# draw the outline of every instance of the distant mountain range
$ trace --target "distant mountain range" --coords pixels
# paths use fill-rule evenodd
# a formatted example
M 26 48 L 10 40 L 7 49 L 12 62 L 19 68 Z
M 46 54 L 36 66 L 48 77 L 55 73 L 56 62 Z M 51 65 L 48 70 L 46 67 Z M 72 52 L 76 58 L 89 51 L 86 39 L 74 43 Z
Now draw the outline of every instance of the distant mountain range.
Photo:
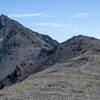
M 1 15 L 0 18 L 0 88 L 2 89 L 0 92 L 0 100 L 6 100 L 6 98 L 9 100 L 13 99 L 16 100 L 70 100 L 100 100 L 100 40 L 95 38 L 81 35 L 72 37 L 72 38 L 62 43 L 58 43 L 57 41 L 46 35 L 43 35 L 39 33 L 33 31 L 25 27 L 19 23 L 11 19 L 4 15 Z M 11 85 L 14 84 L 16 85 Z

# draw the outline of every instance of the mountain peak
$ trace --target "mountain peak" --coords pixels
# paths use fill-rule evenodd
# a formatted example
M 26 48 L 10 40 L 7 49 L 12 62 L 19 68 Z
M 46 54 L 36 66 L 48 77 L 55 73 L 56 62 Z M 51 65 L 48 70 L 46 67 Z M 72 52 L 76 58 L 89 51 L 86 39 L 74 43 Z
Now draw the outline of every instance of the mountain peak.
M 48 36 L 43 35 L 35 32 L 25 27 L 18 22 L 14 20 L 13 20 L 6 16 L 2 14 L 1 16 L 0 14 L 0 81 L 6 79 L 4 80 L 9 80 L 8 83 L 12 81 L 9 76 L 9 75 L 14 76 L 15 81 L 20 81 L 32 73 L 33 73 L 40 70 L 38 69 L 42 69 L 42 67 L 41 67 L 44 63 L 47 58 L 46 53 L 57 45 L 59 44 L 54 40 Z M 16 71 L 18 70 L 21 69 L 20 72 L 22 76 L 18 75 L 16 75 L 17 73 Z M 43 53 L 42 52 L 46 54 L 43 56 L 39 56 Z M 42 57 L 46 57 L 42 59 L 41 59 Z M 21 72 L 22 68 L 24 70 Z M 24 72 L 26 73 L 25 75 L 23 74 Z M 27 72 L 24 71 L 27 69 Z M 35 67 L 32 66 L 36 65 L 35 66 Z M 18 72 L 19 74 L 19 71 Z
M 5 15 L 3 14 L 1 14 L 0 17 L 0 28 L 3 28 L 3 26 L 7 26 L 8 25 L 9 26 L 11 22 L 11 19 Z
M 1 14 L 0 17 L 5 18 L 7 18 L 7 16 L 3 14 Z
M 1 21 L 4 20 L 2 21 L 9 20 L 11 19 L 7 16 L 3 14 L 1 14 L 0 17 L 0 21 Z
M 75 36 L 72 38 L 84 39 L 92 39 L 95 40 L 93 39 L 98 40 L 96 38 L 88 36 L 82 35 L 77 35 L 79 36 Z

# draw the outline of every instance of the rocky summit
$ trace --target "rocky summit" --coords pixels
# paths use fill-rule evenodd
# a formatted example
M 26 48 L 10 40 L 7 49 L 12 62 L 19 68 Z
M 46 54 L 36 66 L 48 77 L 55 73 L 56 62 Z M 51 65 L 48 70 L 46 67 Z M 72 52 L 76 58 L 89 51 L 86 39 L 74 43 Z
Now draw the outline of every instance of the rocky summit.
M 0 100 L 100 100 L 100 40 L 93 37 L 90 37 L 81 35 L 75 36 L 70 39 L 69 39 L 62 43 L 59 43 L 51 38 L 50 36 L 40 34 L 29 29 L 24 27 L 24 26 L 17 22 L 11 19 L 4 15 L 1 15 L 0 18 L 0 90 Z

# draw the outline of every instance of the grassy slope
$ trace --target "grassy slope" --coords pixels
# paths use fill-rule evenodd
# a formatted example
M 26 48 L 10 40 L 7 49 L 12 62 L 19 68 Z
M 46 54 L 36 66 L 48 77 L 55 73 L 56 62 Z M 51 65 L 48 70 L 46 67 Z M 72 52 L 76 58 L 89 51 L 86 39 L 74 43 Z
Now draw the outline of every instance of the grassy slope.
M 0 91 L 0 100 L 100 100 L 100 71 L 99 65 L 100 61 L 100 53 L 98 52 L 92 53 L 94 52 L 89 52 L 85 54 L 77 57 L 61 64 L 58 63 L 47 69 L 39 73 L 32 75 L 28 78 L 22 82 L 11 86 L 4 89 Z

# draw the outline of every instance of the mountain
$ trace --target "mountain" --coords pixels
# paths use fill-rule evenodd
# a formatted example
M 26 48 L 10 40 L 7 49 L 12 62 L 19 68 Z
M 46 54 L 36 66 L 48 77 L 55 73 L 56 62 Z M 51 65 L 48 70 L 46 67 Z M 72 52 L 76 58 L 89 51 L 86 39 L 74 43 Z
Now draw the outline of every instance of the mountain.
M 59 44 L 59 43 L 51 38 L 51 37 L 34 32 L 15 21 L 11 19 L 4 15 L 1 15 L 0 18 L 0 90 L 0 100 L 54 100 L 100 100 L 100 40 L 95 38 L 81 35 L 75 36 L 70 39 L 65 41 L 65 42 Z
M 50 50 L 59 44 L 58 42 L 54 40 L 50 37 L 49 36 L 40 34 L 29 29 L 25 27 L 19 23 L 11 19 L 4 15 L 1 15 L 0 18 L 0 79 L 1 83 L 6 84 L 11 84 L 17 82 L 15 81 L 20 81 L 22 80 L 31 74 L 36 72 L 39 71 L 44 63 L 44 62 L 46 59 L 47 58 L 42 59 L 41 60 L 39 56 L 41 53 L 41 51 L 45 50 L 45 52 L 49 51 Z
M 67 60 L 75 57 L 85 53 L 89 51 L 95 51 L 99 49 L 100 49 L 100 40 L 93 37 L 84 36 L 82 35 L 77 35 L 79 36 L 75 36 L 68 40 L 64 42 L 57 46 L 58 47 L 53 48 L 52 52 L 54 52 L 51 56 L 51 58 L 50 56 L 47 62 L 47 66 L 49 64 L 53 65 L 52 64 L 59 62 L 66 62 Z

